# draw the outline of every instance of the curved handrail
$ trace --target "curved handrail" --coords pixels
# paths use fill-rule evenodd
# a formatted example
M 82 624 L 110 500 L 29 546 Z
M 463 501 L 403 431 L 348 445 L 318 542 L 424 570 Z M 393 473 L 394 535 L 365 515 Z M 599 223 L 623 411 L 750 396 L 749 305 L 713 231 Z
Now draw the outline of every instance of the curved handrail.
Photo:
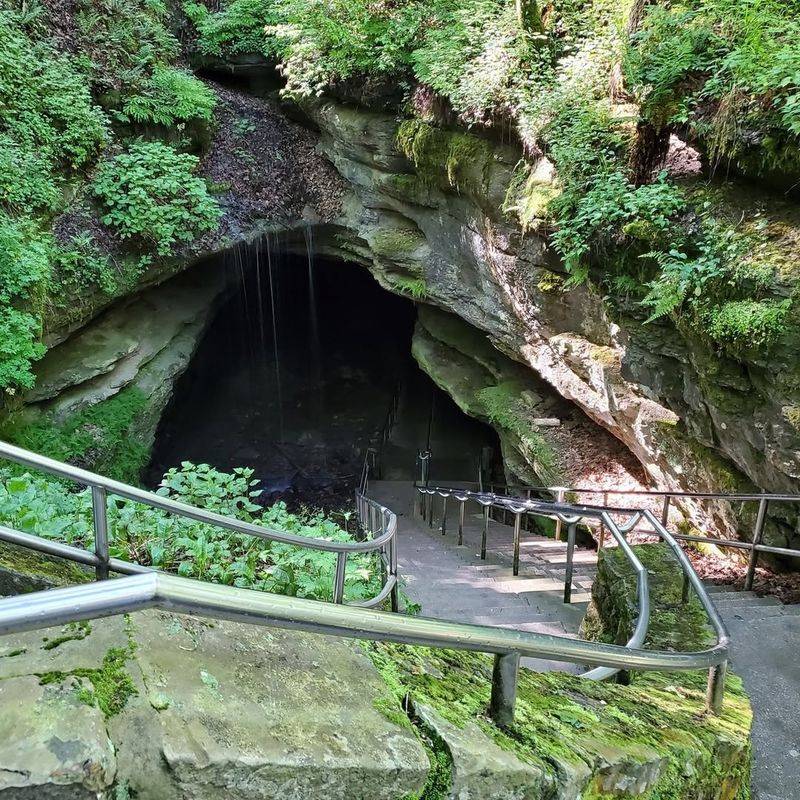
M 473 500 L 487 509 L 493 505 L 510 510 L 515 514 L 515 551 L 518 552 L 519 518 L 523 513 L 554 518 L 568 525 L 570 530 L 569 538 L 567 584 L 571 582 L 571 561 L 575 538 L 575 526 L 584 518 L 595 518 L 606 526 L 621 548 L 637 576 L 637 594 L 639 613 L 632 633 L 624 649 L 632 652 L 654 652 L 642 650 L 649 622 L 650 606 L 647 572 L 625 538 L 624 533 L 634 528 L 640 519 L 645 518 L 653 527 L 655 532 L 668 544 L 675 554 L 685 578 L 695 591 L 709 618 L 717 640 L 715 645 L 704 651 L 713 661 L 713 668 L 709 680 L 709 691 L 713 706 L 718 706 L 721 701 L 722 688 L 719 684 L 724 680 L 724 665 L 727 660 L 730 638 L 726 627 L 693 567 L 675 538 L 648 509 L 626 509 L 540 500 L 478 492 L 451 487 L 416 485 L 419 495 L 454 497 L 460 501 Z M 625 667 L 602 665 L 585 673 L 581 677 L 598 680 L 608 678 Z M 611 516 L 616 513 L 631 515 L 620 525 Z M 568 586 L 565 590 L 565 600 L 569 597 Z
M 108 526 L 106 502 L 107 495 L 117 496 L 196 521 L 262 539 L 303 548 L 337 554 L 337 561 L 333 594 L 335 603 L 343 602 L 346 560 L 350 554 L 378 552 L 382 559 L 386 551 L 395 551 L 394 542 L 397 530 L 397 518 L 390 510 L 366 497 L 359 505 L 359 516 L 364 530 L 367 510 L 374 506 L 382 522 L 380 528 L 369 526 L 371 537 L 363 541 L 339 542 L 321 538 L 306 537 L 243 521 L 128 485 L 106 477 L 26 450 L 0 441 L 0 458 L 80 484 L 90 487 L 93 494 L 93 521 L 95 532 L 95 556 L 59 542 L 50 542 L 51 549 L 47 550 L 31 541 L 29 535 L 0 526 L 0 539 L 94 566 L 97 570 L 128 573 L 136 571 L 131 563 L 108 557 Z M 376 597 L 360 603 L 373 605 L 382 601 L 397 585 L 396 571 L 388 570 L 380 593 Z M 140 572 L 150 568 L 135 565 Z M 387 592 L 386 583 L 391 584 Z
M 397 608 L 397 515 L 359 490 L 355 493 L 359 517 L 367 533 L 382 532 L 378 538 L 362 543 L 338 543 L 299 537 L 234 520 L 156 495 L 0 442 L 0 456 L 92 487 L 96 548 L 94 553 L 0 526 L 0 539 L 98 568 L 98 578 L 107 577 L 109 571 L 134 574 L 112 580 L 0 599 L 0 634 L 153 607 L 218 618 L 353 637 L 494 653 L 498 660 L 492 698 L 493 714 L 506 725 L 515 692 L 516 665 L 520 656 L 544 657 L 567 662 L 599 665 L 586 676 L 598 678 L 620 669 L 710 670 L 710 707 L 718 711 L 728 653 L 728 634 L 684 554 L 679 555 L 680 563 L 715 623 L 719 641 L 709 649 L 691 652 L 651 651 L 641 648 L 650 616 L 646 571 L 631 549 L 608 508 L 488 495 L 489 502 L 509 506 L 519 520 L 522 513 L 537 513 L 558 518 L 569 526 L 572 547 L 578 521 L 592 515 L 605 523 L 631 561 L 638 576 L 639 613 L 634 632 L 627 646 L 585 641 L 551 635 L 393 614 L 342 604 L 347 554 L 379 549 L 386 574 L 382 593 L 361 605 L 376 604 L 391 595 L 393 609 Z M 334 604 L 277 595 L 187 579 L 109 557 L 105 500 L 107 492 L 211 524 L 292 544 L 337 552 Z M 423 492 L 469 498 L 477 494 L 463 489 L 417 487 Z M 681 549 L 665 529 L 663 535 L 673 548 Z
M 708 668 L 719 663 L 720 652 L 717 647 L 706 651 L 688 652 L 632 650 L 623 646 L 467 623 L 452 622 L 417 616 L 406 616 L 215 584 L 164 573 L 154 573 L 37 592 L 0 599 L 0 635 L 158 607 L 170 611 L 242 622 L 296 628 L 312 632 L 370 640 L 388 640 L 401 643 L 503 654 L 517 653 L 523 656 L 556 658 L 576 663 L 592 662 L 615 668 L 678 671 Z

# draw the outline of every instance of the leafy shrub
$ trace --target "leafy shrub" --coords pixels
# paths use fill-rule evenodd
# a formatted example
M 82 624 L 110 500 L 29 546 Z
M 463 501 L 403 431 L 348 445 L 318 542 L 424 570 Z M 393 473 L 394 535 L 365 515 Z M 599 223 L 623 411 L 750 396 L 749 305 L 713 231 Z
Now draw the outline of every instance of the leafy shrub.
M 269 0 L 228 0 L 217 13 L 212 13 L 207 6 L 199 2 L 184 2 L 184 11 L 197 29 L 199 50 L 203 53 L 219 57 L 231 57 L 242 54 L 255 54 L 272 55 L 275 48 L 270 46 L 264 27 L 278 23 L 281 19 L 276 13 L 275 4 Z
M 336 554 L 318 552 L 272 542 L 211 526 L 111 496 L 107 501 L 111 555 L 187 576 L 219 583 L 322 600 L 331 600 Z M 231 473 L 222 473 L 208 466 L 184 462 L 180 468 L 167 472 L 158 493 L 274 529 L 332 541 L 351 541 L 353 537 L 321 513 L 290 514 L 282 502 L 265 509 L 252 502 L 260 494 L 251 469 L 241 468 Z M 91 491 L 72 493 L 57 482 L 25 473 L 11 475 L 0 468 L 0 521 L 14 528 L 91 549 Z M 346 600 L 358 600 L 373 596 L 380 590 L 376 560 L 368 555 L 349 556 L 345 587 Z
M 52 263 L 51 286 L 54 302 L 58 304 L 62 299 L 66 302 L 74 302 L 74 298 L 80 291 L 96 286 L 110 296 L 118 289 L 119 282 L 108 256 L 100 252 L 91 234 L 86 232 L 77 235 L 70 241 L 59 247 L 54 254 Z
M 43 356 L 46 348 L 39 341 L 41 325 L 38 319 L 29 313 L 17 309 L 13 307 L 0 305 L 0 387 L 4 387 L 9 394 L 14 394 L 16 387 L 29 388 L 34 385 L 34 377 L 31 371 L 31 364 Z
M 221 214 L 218 204 L 209 194 L 205 181 L 194 174 L 199 160 L 192 155 L 179 153 L 173 148 L 159 142 L 139 142 L 132 143 L 127 151 L 102 165 L 92 188 L 103 205 L 103 222 L 116 230 L 123 239 L 134 238 L 154 245 L 159 254 L 168 255 L 177 243 L 190 241 L 203 232 L 217 228 Z
M 121 95 L 137 95 L 142 85 L 147 83 L 155 68 L 174 62 L 180 53 L 180 44 L 169 28 L 169 10 L 164 0 L 77 0 L 75 19 L 80 36 L 81 49 L 90 61 L 93 81 L 100 91 L 106 103 L 113 105 Z
M 774 168 L 776 141 L 796 149 L 800 134 L 800 19 L 781 0 L 700 0 L 687 6 L 648 6 L 641 28 L 628 48 L 625 67 L 628 80 L 642 101 L 644 114 L 659 126 L 671 122 L 685 123 L 707 142 L 712 158 L 719 156 L 739 158 L 751 152 L 755 143 L 760 166 Z
M 0 211 L 0 387 L 13 394 L 17 388 L 30 388 L 34 382 L 32 363 L 42 357 L 46 348 L 40 343 L 41 325 L 39 307 L 50 269 L 51 240 L 40 233 L 34 225 L 13 219 Z
M 667 182 L 663 177 L 653 184 L 635 187 L 618 171 L 607 173 L 582 195 L 566 191 L 553 202 L 560 213 L 560 223 L 552 238 L 554 244 L 564 258 L 567 270 L 578 273 L 591 251 L 603 253 L 619 243 L 622 236 L 633 234 L 638 238 L 645 237 L 657 243 L 670 236 L 677 214 L 685 210 L 685 199 L 677 187 Z
M 78 168 L 94 157 L 107 140 L 106 123 L 102 112 L 93 105 L 88 85 L 75 60 L 68 56 L 56 54 L 46 43 L 32 41 L 21 28 L 12 13 L 0 11 L 0 104 L 3 110 L 0 129 L 5 135 L 7 143 L 11 142 L 22 151 L 38 158 L 55 168 L 60 166 Z
M 211 121 L 217 98 L 209 87 L 191 74 L 175 68 L 158 66 L 149 81 L 141 87 L 140 93 L 129 96 L 123 104 L 122 111 L 115 116 L 123 122 L 133 121 L 137 123 L 152 123 L 168 126 L 193 120 Z

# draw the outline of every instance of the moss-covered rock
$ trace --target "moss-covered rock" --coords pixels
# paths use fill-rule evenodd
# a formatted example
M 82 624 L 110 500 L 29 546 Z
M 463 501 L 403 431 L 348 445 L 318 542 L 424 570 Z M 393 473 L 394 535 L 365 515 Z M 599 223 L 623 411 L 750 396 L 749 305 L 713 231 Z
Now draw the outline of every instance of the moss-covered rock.
M 0 542 L 0 596 L 9 596 L 47 589 L 73 585 L 94 579 L 94 574 L 72 562 L 44 555 L 31 550 Z
M 429 708 L 456 730 L 455 750 L 478 729 L 495 744 L 542 773 L 541 784 L 531 779 L 525 793 L 507 797 L 613 800 L 617 798 L 640 798 L 644 800 L 749 800 L 751 709 L 739 678 L 729 674 L 721 715 L 710 714 L 705 707 L 706 673 L 638 673 L 631 686 L 591 681 L 564 674 L 521 670 L 514 726 L 504 732 L 486 716 L 491 690 L 492 658 L 484 655 L 377 643 L 366 649 L 399 699 L 408 696 L 414 705 Z M 653 607 L 648 643 L 653 648 L 700 649 L 712 641 L 702 609 L 696 601 L 681 605 L 681 578 L 673 555 L 661 546 L 647 545 L 636 549 L 650 576 Z M 635 577 L 619 549 L 603 550 L 594 591 L 594 609 L 584 625 L 584 633 L 608 642 L 628 639 L 637 613 Z M 439 724 L 438 731 L 447 742 L 448 728 Z

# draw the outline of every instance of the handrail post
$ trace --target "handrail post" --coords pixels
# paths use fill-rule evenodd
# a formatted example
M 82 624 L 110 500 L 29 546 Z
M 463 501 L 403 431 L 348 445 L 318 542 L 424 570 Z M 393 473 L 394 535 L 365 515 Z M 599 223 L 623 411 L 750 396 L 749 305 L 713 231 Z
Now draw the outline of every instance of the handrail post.
M 566 489 L 563 487 L 554 487 L 556 490 L 556 500 L 559 504 L 564 502 Z M 562 522 L 559 517 L 556 522 L 555 537 L 556 542 L 561 540 Z
M 531 530 L 531 517 L 527 513 L 524 515 L 525 523 L 525 528 L 529 533 Z M 530 501 L 532 496 L 532 492 L 530 488 L 526 489 L 526 500 Z
M 516 512 L 514 522 L 513 547 L 513 575 L 515 576 L 519 575 L 520 552 L 521 512 Z
M 604 546 L 605 540 L 606 531 L 604 519 L 601 516 L 599 530 L 599 535 L 598 550 L 602 550 Z M 608 491 L 603 491 L 603 504 L 604 508 L 608 508 Z
M 486 560 L 488 532 L 490 513 L 490 505 L 486 505 L 484 508 L 483 523 L 483 528 L 481 542 L 481 552 L 480 556 L 481 560 Z
M 662 511 L 661 518 L 661 522 L 664 527 L 667 527 L 670 507 L 671 495 L 665 495 L 663 501 Z
M 565 575 L 564 598 L 564 603 L 567 604 L 571 603 L 571 598 L 573 571 L 574 549 L 575 549 L 577 522 L 571 522 L 568 526 L 567 557 Z
M 709 669 L 706 700 L 706 704 L 709 711 L 715 715 L 719 715 L 721 711 L 724 697 L 725 683 L 727 667 L 727 660 L 717 665 L 713 666 Z
M 520 657 L 518 653 L 499 654 L 495 655 L 492 679 L 492 687 L 489 713 L 492 719 L 499 728 L 509 728 L 513 725 L 516 700 Z
M 458 545 L 463 545 L 463 537 L 465 518 L 465 513 L 466 501 L 462 500 L 460 502 L 459 514 L 458 529 Z
M 757 548 L 761 543 L 763 536 L 769 500 L 765 497 L 760 500 L 754 531 L 751 551 L 744 584 L 744 590 L 749 592 L 752 588 L 759 555 Z
M 343 551 L 337 553 L 333 598 L 334 604 L 342 604 L 344 597 L 344 590 L 347 554 Z
M 447 497 L 446 495 L 442 497 L 442 507 L 441 522 L 440 529 L 443 536 L 446 534 L 447 522 Z
M 432 493 L 428 495 L 428 524 L 430 528 L 433 528 L 434 508 L 433 510 L 434 501 L 434 497 Z
M 105 489 L 97 486 L 91 486 L 95 553 L 100 562 L 95 568 L 96 580 L 106 580 L 109 576 L 109 551 L 108 534 L 107 497 Z

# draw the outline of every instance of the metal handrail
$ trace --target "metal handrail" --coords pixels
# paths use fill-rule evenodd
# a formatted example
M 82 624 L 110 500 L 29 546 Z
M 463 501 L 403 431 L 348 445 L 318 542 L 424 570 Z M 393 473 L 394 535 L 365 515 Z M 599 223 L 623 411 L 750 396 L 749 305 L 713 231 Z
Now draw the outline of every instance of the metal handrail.
M 397 516 L 359 490 L 355 493 L 359 517 L 366 532 L 380 537 L 365 543 L 335 543 L 299 537 L 237 521 L 159 496 L 0 442 L 0 456 L 92 487 L 96 553 L 0 527 L 0 539 L 96 567 L 99 582 L 0 599 L 0 635 L 153 607 L 190 614 L 358 638 L 495 653 L 490 712 L 500 726 L 512 724 L 520 656 L 543 657 L 573 663 L 599 665 L 586 676 L 598 679 L 619 670 L 644 669 L 674 671 L 709 669 L 708 707 L 717 713 L 721 706 L 728 649 L 728 634 L 684 554 L 679 557 L 714 624 L 719 639 L 714 647 L 695 652 L 649 651 L 642 648 L 649 614 L 646 572 L 625 541 L 622 533 L 607 509 L 494 497 L 487 501 L 509 503 L 515 514 L 540 512 L 554 514 L 568 525 L 573 548 L 577 522 L 592 512 L 605 522 L 630 557 L 638 578 L 639 618 L 627 647 L 493 627 L 406 616 L 341 604 L 347 554 L 380 548 L 387 578 L 380 596 L 369 603 L 391 596 L 393 609 L 397 607 Z M 105 493 L 110 493 L 204 522 L 292 544 L 337 552 L 334 604 L 248 590 L 184 578 L 109 558 Z M 106 581 L 110 572 L 144 573 Z M 459 493 L 459 497 L 470 495 L 462 489 L 429 490 Z M 663 537 L 673 545 L 666 530 Z
M 800 548 L 781 547 L 762 544 L 769 504 L 782 502 L 800 503 L 800 494 L 763 493 L 733 493 L 695 492 L 660 490 L 636 490 L 578 487 L 550 486 L 532 486 L 494 483 L 490 487 L 503 490 L 505 494 L 512 495 L 514 491 L 524 492 L 528 498 L 532 493 L 548 493 L 556 497 L 557 501 L 563 501 L 568 493 L 602 495 L 604 506 L 610 496 L 654 497 L 662 499 L 661 524 L 666 525 L 673 500 L 709 500 L 736 503 L 759 502 L 751 541 L 676 532 L 671 535 L 679 541 L 712 544 L 716 546 L 748 551 L 749 557 L 743 588 L 748 591 L 752 589 L 760 553 L 764 553 L 789 558 L 800 558 Z M 559 524 L 557 535 L 561 533 Z
M 95 567 L 99 579 L 107 578 L 109 571 L 124 573 L 140 572 L 149 568 L 109 557 L 107 498 L 110 494 L 127 499 L 186 518 L 254 537 L 298 547 L 337 554 L 333 593 L 334 603 L 343 603 L 347 556 L 351 554 L 377 552 L 386 568 L 382 591 L 375 597 L 357 604 L 370 606 L 380 603 L 389 593 L 396 592 L 397 580 L 395 539 L 397 530 L 397 517 L 388 509 L 356 491 L 359 520 L 363 529 L 370 535 L 364 541 L 342 542 L 302 536 L 239 520 L 131 486 L 77 467 L 52 459 L 0 441 L 0 458 L 90 487 L 92 494 L 92 512 L 95 546 L 94 554 L 60 543 L 33 537 L 0 525 L 0 540 L 25 546 Z M 376 519 L 380 520 L 380 525 L 374 524 Z
M 564 603 L 571 602 L 572 573 L 577 524 L 586 519 L 596 519 L 609 530 L 631 565 L 637 577 L 637 594 L 639 613 L 632 633 L 625 647 L 631 651 L 640 652 L 645 639 L 649 622 L 650 604 L 647 572 L 623 535 L 644 518 L 652 526 L 655 534 L 665 541 L 675 554 L 684 575 L 684 600 L 688 599 L 687 587 L 693 588 L 708 616 L 717 639 L 717 644 L 703 652 L 717 659 L 709 665 L 708 704 L 712 710 L 718 710 L 722 701 L 728 649 L 730 638 L 726 627 L 695 570 L 675 538 L 648 509 L 628 509 L 549 501 L 499 495 L 493 493 L 477 492 L 457 487 L 414 485 L 421 499 L 419 507 L 421 516 L 433 525 L 432 498 L 437 495 L 442 498 L 441 531 L 445 535 L 447 523 L 447 498 L 456 498 L 460 505 L 458 532 L 459 543 L 463 542 L 464 509 L 467 501 L 474 501 L 484 508 L 484 521 L 481 545 L 481 559 L 486 557 L 489 515 L 489 508 L 496 507 L 510 511 L 514 514 L 513 555 L 512 573 L 519 575 L 521 524 L 523 514 L 554 519 L 568 526 L 567 557 L 564 592 Z M 621 669 L 602 666 L 584 673 L 581 677 L 599 680 L 609 678 Z M 630 514 L 624 523 L 617 523 L 612 515 Z M 427 510 L 424 503 L 424 497 L 429 498 Z

